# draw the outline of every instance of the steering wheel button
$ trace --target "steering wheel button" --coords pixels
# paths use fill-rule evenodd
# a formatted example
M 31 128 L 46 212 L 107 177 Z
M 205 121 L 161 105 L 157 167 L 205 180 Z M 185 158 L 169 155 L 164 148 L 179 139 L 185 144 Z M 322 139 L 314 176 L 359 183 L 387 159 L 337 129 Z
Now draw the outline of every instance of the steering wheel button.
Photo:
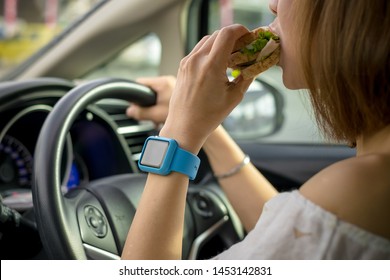
M 90 217 L 89 219 L 89 223 L 92 227 L 97 228 L 99 226 L 98 222 L 95 217 Z
M 209 206 L 206 200 L 202 199 L 199 199 L 197 202 L 197 207 L 198 205 L 199 209 L 203 210 L 207 210 L 209 207 Z
M 84 208 L 84 213 L 86 220 L 87 224 L 92 231 L 93 231 L 94 235 L 100 238 L 102 238 L 106 236 L 108 229 L 105 219 L 102 213 L 96 207 L 89 205 Z
M 196 212 L 202 216 L 204 218 L 209 218 L 213 216 L 213 204 L 211 200 L 203 193 L 200 193 L 194 196 L 194 198 L 195 204 L 194 204 Z

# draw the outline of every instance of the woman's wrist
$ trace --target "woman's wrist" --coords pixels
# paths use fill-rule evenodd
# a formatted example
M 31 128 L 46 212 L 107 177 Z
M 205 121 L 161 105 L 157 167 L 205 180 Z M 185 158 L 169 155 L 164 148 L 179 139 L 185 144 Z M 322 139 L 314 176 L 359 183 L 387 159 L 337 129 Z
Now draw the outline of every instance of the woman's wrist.
M 241 162 L 225 172 L 216 174 L 214 174 L 214 177 L 220 180 L 223 179 L 231 177 L 239 173 L 244 167 L 245 166 L 250 163 L 250 159 L 249 155 L 246 154 Z
M 164 124 L 159 133 L 160 136 L 170 138 L 176 140 L 181 148 L 190 152 L 197 155 L 202 147 L 204 141 L 200 140 L 186 132 L 175 127 L 173 128 L 166 124 Z
M 247 164 L 247 160 L 244 153 L 241 149 L 233 140 L 223 127 L 219 126 L 208 138 L 204 145 L 203 144 L 203 149 L 207 155 L 207 156 L 215 174 L 225 174 L 229 173 L 236 168 L 244 163 L 244 164 L 240 169 Z

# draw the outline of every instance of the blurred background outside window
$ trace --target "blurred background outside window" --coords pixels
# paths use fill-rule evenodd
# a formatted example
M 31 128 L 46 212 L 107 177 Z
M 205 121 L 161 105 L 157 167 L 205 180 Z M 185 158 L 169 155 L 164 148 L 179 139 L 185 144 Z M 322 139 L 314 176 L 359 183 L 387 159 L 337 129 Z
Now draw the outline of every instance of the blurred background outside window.
M 30 56 L 39 49 L 54 38 L 58 34 L 87 12 L 98 3 L 102 0 L 6 0 L 0 0 L 0 76 L 8 71 Z

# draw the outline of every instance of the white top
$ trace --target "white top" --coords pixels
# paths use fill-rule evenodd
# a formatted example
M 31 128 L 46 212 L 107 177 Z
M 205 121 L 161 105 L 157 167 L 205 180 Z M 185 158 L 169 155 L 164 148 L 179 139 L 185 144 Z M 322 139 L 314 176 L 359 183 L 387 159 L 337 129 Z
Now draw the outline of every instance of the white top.
M 247 235 L 245 239 L 215 257 L 215 259 L 329 259 L 390 259 L 390 240 L 371 233 L 356 226 L 339 219 L 333 214 L 323 209 L 302 196 L 298 190 L 279 194 L 265 204 L 262 214 L 254 229 Z

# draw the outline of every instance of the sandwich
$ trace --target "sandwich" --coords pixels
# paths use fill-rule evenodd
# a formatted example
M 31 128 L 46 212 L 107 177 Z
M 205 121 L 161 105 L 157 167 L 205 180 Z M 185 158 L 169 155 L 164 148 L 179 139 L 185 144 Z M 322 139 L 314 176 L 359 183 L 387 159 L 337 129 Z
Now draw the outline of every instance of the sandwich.
M 233 69 L 232 76 L 236 77 L 240 75 L 245 79 L 251 79 L 278 63 L 280 54 L 280 41 L 278 36 L 273 33 L 266 27 L 260 27 L 244 35 L 240 38 L 237 41 L 228 62 L 228 67 Z

